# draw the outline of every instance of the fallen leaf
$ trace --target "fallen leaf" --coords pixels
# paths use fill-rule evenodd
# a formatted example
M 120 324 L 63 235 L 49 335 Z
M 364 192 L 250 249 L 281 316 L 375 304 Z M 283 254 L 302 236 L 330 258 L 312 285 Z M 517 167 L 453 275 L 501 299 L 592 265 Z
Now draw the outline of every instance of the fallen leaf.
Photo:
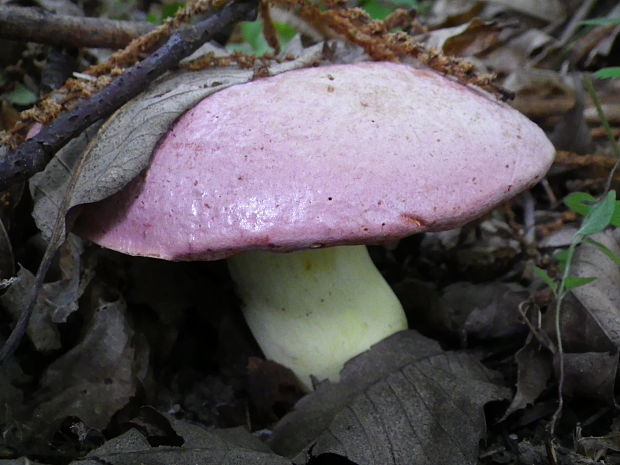
M 487 371 L 472 357 L 464 353 L 444 352 L 433 342 L 413 331 L 403 331 L 377 344 L 345 365 L 338 383 L 322 382 L 316 391 L 301 399 L 296 408 L 275 426 L 270 444 L 277 453 L 294 458 L 297 463 L 306 459 L 310 445 L 313 454 L 330 453 L 339 454 L 358 464 L 461 464 L 476 463 L 479 439 L 485 428 L 482 406 L 489 401 L 506 398 L 507 390 L 493 384 Z
M 248 384 L 248 393 L 255 409 L 257 421 L 261 423 L 268 424 L 275 422 L 291 409 L 296 402 L 303 396 L 303 388 L 291 370 L 271 360 L 265 360 L 255 357 L 250 357 L 247 370 Z
M 564 19 L 566 12 L 564 6 L 560 0 L 546 0 L 542 2 L 539 0 L 487 0 L 490 2 L 503 5 L 510 9 L 526 14 L 530 16 L 550 22 L 560 21 Z
M 583 353 L 564 353 L 564 366 L 565 376 L 563 388 L 564 394 L 568 396 L 581 396 L 598 399 L 613 405 L 614 403 L 614 391 L 617 367 L 619 357 L 617 352 L 613 354 L 597 352 L 587 352 Z
M 424 23 L 430 26 L 437 27 L 448 27 L 462 24 L 472 19 L 480 13 L 484 5 L 483 3 L 477 0 L 435 0 L 425 18 Z
M 25 444 L 32 444 L 32 453 L 49 443 L 40 439 L 49 438 L 66 417 L 76 417 L 89 427 L 101 430 L 107 426 L 110 418 L 132 398 L 145 375 L 141 370 L 148 353 L 136 339 L 126 314 L 124 303 L 120 300 L 108 301 L 100 295 L 93 295 L 96 305 L 84 330 L 84 334 L 80 342 L 48 366 L 40 380 L 40 387 L 32 396 L 28 404 L 32 413 L 23 421 L 31 436 L 24 440 Z
M 518 311 L 519 305 L 529 297 L 529 292 L 523 287 L 515 283 L 503 283 L 498 281 L 489 283 L 479 284 L 464 282 L 458 282 L 448 285 L 444 290 L 439 307 L 439 313 L 449 325 L 449 329 L 458 333 L 462 333 L 482 339 L 503 338 L 526 333 L 526 328 L 520 320 L 520 316 Z
M 547 387 L 547 384 L 551 378 L 552 372 L 552 355 L 535 340 L 531 335 L 524 346 L 519 350 L 515 356 L 518 370 L 516 388 L 516 392 L 510 405 L 506 411 L 503 418 L 504 419 L 514 412 L 522 409 L 534 403 Z
M 2 221 L 0 219 L 0 281 L 11 277 L 14 273 L 14 260 L 12 246 L 7 232 Z
M 574 289 L 572 293 L 598 325 L 616 348 L 620 348 L 620 267 L 603 253 L 597 246 L 587 243 L 583 243 L 575 254 L 572 267 L 572 275 L 579 277 L 597 277 L 595 281 L 587 285 Z M 610 231 L 592 236 L 592 239 L 607 247 L 615 256 L 620 257 L 620 246 Z
M 475 18 L 467 23 L 455 27 L 438 29 L 432 31 L 422 36 L 415 37 L 424 42 L 426 46 L 435 48 L 444 52 L 445 54 L 453 56 L 474 56 L 486 50 L 496 44 L 501 27 L 496 23 Z
M 171 425 L 176 433 L 184 442 L 181 446 L 166 446 L 152 447 L 144 435 L 133 429 L 109 441 L 99 448 L 91 452 L 84 459 L 72 462 L 71 465 L 99 465 L 103 463 L 111 465 L 134 465 L 138 463 L 161 464 L 191 464 L 212 465 L 291 465 L 289 461 L 272 453 L 266 446 L 248 432 L 241 429 L 208 431 L 199 426 L 176 420 L 171 420 Z
M 27 331 L 28 336 L 38 351 L 47 352 L 61 348 L 60 337 L 56 324 L 66 322 L 69 315 L 78 309 L 78 301 L 93 274 L 89 271 L 82 270 L 80 266 L 80 256 L 82 249 L 81 240 L 72 234 L 59 252 L 59 269 L 61 280 L 45 283 L 37 299 Z M 30 296 L 35 277 L 31 272 L 22 267 L 17 274 L 17 279 L 0 298 L 0 302 L 16 320 Z
M 555 43 L 555 39 L 551 36 L 543 31 L 536 29 L 528 29 L 506 40 L 501 47 L 496 47 L 482 58 L 483 62 L 497 72 L 508 74 L 520 68 L 525 67 L 538 52 L 548 46 Z
M 574 107 L 576 100 L 575 91 L 568 85 L 564 81 L 559 73 L 553 70 L 533 69 L 517 69 L 507 77 L 503 84 L 506 89 L 515 92 L 516 96 L 511 105 L 531 118 L 538 118 L 563 114 L 569 111 Z

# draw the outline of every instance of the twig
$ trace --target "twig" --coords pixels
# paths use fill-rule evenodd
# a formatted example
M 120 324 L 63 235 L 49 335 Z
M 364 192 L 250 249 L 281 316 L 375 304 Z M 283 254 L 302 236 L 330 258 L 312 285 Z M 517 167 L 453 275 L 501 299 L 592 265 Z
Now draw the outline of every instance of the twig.
M 177 64 L 180 60 L 194 52 L 199 46 L 229 25 L 256 15 L 256 5 L 254 0 L 242 0 L 229 4 L 210 17 L 192 26 L 187 26 L 173 34 L 163 46 L 141 62 L 137 63 L 100 92 L 94 95 L 72 110 L 62 114 L 48 126 L 44 126 L 38 134 L 23 143 L 0 160 L 0 191 L 4 190 L 13 183 L 26 179 L 44 168 L 53 155 L 69 141 L 97 120 L 106 117 L 140 92 L 149 83 Z
M 12 6 L 0 6 L 0 38 L 50 44 L 61 46 L 105 48 L 117 49 L 126 46 L 131 40 L 148 32 L 155 27 L 151 23 L 142 22 L 124 21 L 98 18 L 51 14 L 36 8 Z

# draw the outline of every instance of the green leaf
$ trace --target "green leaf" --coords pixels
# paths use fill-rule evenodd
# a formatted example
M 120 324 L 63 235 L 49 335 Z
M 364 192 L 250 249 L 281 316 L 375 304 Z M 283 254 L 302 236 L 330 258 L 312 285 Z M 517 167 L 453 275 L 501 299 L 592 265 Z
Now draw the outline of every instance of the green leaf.
M 276 22 L 274 22 L 274 25 L 278 34 L 280 41 L 281 46 L 283 49 L 298 32 L 297 29 L 287 24 Z
M 620 67 L 608 67 L 600 69 L 593 74 L 594 77 L 600 79 L 609 79 L 620 78 Z
M 577 234 L 585 236 L 601 232 L 610 225 L 616 206 L 616 194 L 615 190 L 611 190 L 603 200 L 594 205 L 588 214 L 584 219 L 581 227 L 578 231 Z
M 589 194 L 582 192 L 574 192 L 565 197 L 563 201 L 565 205 L 575 212 L 585 217 L 590 211 L 596 202 L 596 198 Z M 612 218 L 610 222 L 613 226 L 620 227 L 620 201 L 617 200 L 615 206 Z
M 420 9 L 420 5 L 418 0 L 392 0 L 392 3 L 400 7 L 404 7 L 408 9 Z
M 242 22 L 240 28 L 242 37 L 246 44 L 230 44 L 228 48 L 235 50 L 243 50 L 241 51 L 252 53 L 258 56 L 261 56 L 269 52 L 273 52 L 273 50 L 267 43 L 263 35 L 263 22 L 260 20 L 250 22 Z
M 161 16 L 162 21 L 167 18 L 175 16 L 178 10 L 185 6 L 185 2 L 175 2 L 171 3 L 167 3 L 163 5 L 162 6 L 162 18 Z
M 534 270 L 534 274 L 544 281 L 554 293 L 556 293 L 558 285 L 558 284 L 554 279 L 550 277 L 546 270 L 543 269 L 538 267 L 534 267 L 533 272 Z
M 595 26 L 613 24 L 620 24 L 620 18 L 595 18 L 591 19 L 582 21 L 579 23 L 580 25 L 591 26 Z
M 156 24 L 160 24 L 161 22 L 161 18 L 160 20 L 159 16 L 152 12 L 151 12 L 147 14 L 146 19 L 149 23 Z
M 619 266 L 620 266 L 620 257 L 619 257 L 613 253 L 610 249 L 601 243 L 592 239 L 586 239 L 586 242 L 597 247 L 598 249 Z
M 369 0 L 371 1 L 364 2 L 362 6 L 370 16 L 371 18 L 375 19 L 379 19 L 381 20 L 386 18 L 395 8 L 390 8 L 384 5 L 378 0 Z
M 19 106 L 29 106 L 34 104 L 37 100 L 37 96 L 33 92 L 29 90 L 21 84 L 17 83 L 14 88 L 14 90 L 5 95 L 6 100 L 8 100 L 11 104 Z
M 564 282 L 564 288 L 566 292 L 571 290 L 585 285 L 596 280 L 596 277 L 568 277 Z
M 573 211 L 579 214 L 584 216 L 588 214 L 593 206 L 596 202 L 596 198 L 588 193 L 582 192 L 573 192 L 565 197 L 563 200 L 564 204 Z
M 566 267 L 567 262 L 569 258 L 569 251 L 567 250 L 563 250 L 559 251 L 554 254 L 554 258 L 557 260 L 560 270 L 563 271 Z

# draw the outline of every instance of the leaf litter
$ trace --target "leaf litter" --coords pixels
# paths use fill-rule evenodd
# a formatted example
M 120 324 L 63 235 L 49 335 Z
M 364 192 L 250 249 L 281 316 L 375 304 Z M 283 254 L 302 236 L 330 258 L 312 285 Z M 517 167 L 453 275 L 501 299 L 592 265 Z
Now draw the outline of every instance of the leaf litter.
M 558 359 L 552 295 L 531 271 L 534 265 L 546 266 L 553 280 L 561 271 L 554 255 L 569 244 L 548 235 L 571 238 L 579 223 L 556 200 L 573 191 L 602 195 L 612 151 L 600 121 L 577 73 L 613 65 L 619 29 L 615 24 L 580 25 L 581 19 L 617 17 L 617 6 L 610 2 L 548 2 L 543 6 L 527 0 L 477 2 L 437 0 L 425 9 L 422 1 L 409 29 L 419 41 L 471 59 L 481 72 L 498 71 L 502 84 L 517 94 L 513 104 L 544 127 L 564 153 L 543 186 L 480 222 L 460 230 L 409 239 L 373 255 L 411 312 L 422 307 L 426 311 L 411 318 L 434 341 L 411 330 L 385 341 L 346 364 L 340 383 L 324 383 L 291 408 L 298 396 L 282 368 L 263 361 L 237 314 L 237 303 L 225 271 L 217 264 L 170 264 L 165 267 L 83 247 L 72 235 L 59 251 L 37 301 L 25 344 L 0 369 L 0 462 L 25 463 L 25 455 L 42 463 L 130 463 L 155 461 L 182 463 L 313 463 L 328 457 L 347 457 L 351 463 L 549 463 L 550 441 L 545 431 L 557 400 Z M 0 231 L 0 273 L 6 290 L 0 302 L 0 342 L 4 341 L 35 277 L 24 264 L 34 248 L 36 228 L 23 219 L 32 209 L 36 226 L 55 248 L 64 241 L 66 213 L 69 226 L 79 204 L 96 201 L 117 191 L 143 169 L 159 137 L 180 114 L 209 93 L 227 85 L 252 79 L 261 65 L 250 68 L 180 70 L 160 80 L 102 125 L 94 126 L 60 152 L 45 172 L 30 180 L 31 198 L 2 211 L 3 227 Z M 572 262 L 573 277 L 597 279 L 571 290 L 562 307 L 560 326 L 563 340 L 565 412 L 553 449 L 556 463 L 617 463 L 619 421 L 614 409 L 618 358 L 618 267 L 598 245 L 584 241 Z M 616 133 L 620 135 L 612 105 L 620 102 L 616 81 L 595 82 Z M 328 53 L 321 44 L 300 61 L 285 60 L 270 71 L 312 64 Z M 620 251 L 614 229 L 591 238 L 617 256 Z M 367 59 L 359 49 L 349 47 L 331 60 Z M 288 47 L 298 57 L 305 49 L 299 36 Z M 17 82 L 36 82 L 25 66 Z M 205 295 L 190 290 L 206 278 Z M 145 404 L 156 406 L 148 415 L 140 407 Z M 70 183 L 66 173 L 79 172 Z M 243 430 L 222 429 L 242 424 Z M 506 386 L 514 386 L 512 399 Z

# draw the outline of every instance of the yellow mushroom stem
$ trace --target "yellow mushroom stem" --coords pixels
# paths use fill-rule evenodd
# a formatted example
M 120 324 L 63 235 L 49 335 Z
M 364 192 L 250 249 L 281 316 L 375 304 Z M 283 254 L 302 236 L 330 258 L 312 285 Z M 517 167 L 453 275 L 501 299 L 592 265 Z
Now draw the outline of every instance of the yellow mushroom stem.
M 327 378 L 336 382 L 345 362 L 391 334 L 407 328 L 407 322 L 401 305 L 391 289 L 372 262 L 365 246 L 341 246 L 323 249 L 314 249 L 282 254 L 259 251 L 247 252 L 228 259 L 229 270 L 244 304 L 243 311 L 250 328 L 266 357 L 291 369 L 307 389 L 312 389 L 311 374 L 319 380 Z

